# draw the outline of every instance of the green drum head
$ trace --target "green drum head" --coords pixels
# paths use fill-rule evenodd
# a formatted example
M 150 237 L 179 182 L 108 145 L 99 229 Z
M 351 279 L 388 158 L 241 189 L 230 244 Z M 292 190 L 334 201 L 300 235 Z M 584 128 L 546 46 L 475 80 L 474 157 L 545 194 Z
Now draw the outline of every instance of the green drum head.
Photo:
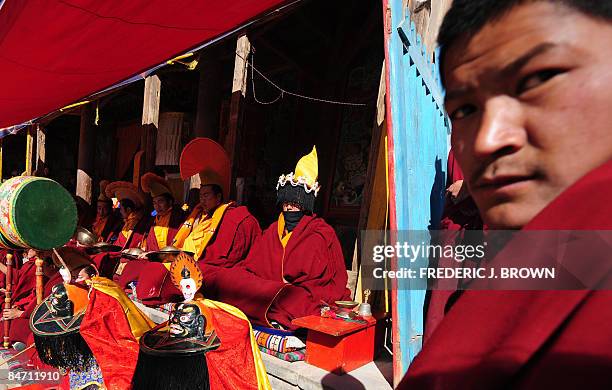
M 70 193 L 57 182 L 47 179 L 39 178 L 23 185 L 13 199 L 12 212 L 14 219 L 14 227 L 20 237 L 29 247 L 46 250 L 63 245 L 70 240 L 76 228 L 77 220 L 77 211 L 75 203 Z

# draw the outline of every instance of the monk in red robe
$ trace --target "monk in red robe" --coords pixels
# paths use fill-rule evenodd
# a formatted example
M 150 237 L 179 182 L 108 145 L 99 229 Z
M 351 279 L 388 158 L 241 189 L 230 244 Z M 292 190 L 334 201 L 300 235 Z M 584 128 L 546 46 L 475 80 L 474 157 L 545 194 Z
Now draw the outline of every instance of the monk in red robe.
M 252 245 L 261 234 L 261 230 L 257 221 L 244 206 L 238 206 L 231 202 L 224 202 L 224 197 L 229 191 L 230 169 L 229 159 L 221 146 L 212 140 L 204 138 L 197 138 L 185 147 L 181 155 L 181 174 L 184 180 L 198 174 L 201 183 L 200 194 L 200 202 L 187 218 L 175 236 L 171 246 L 193 253 L 194 258 L 201 264 L 208 264 L 220 267 L 232 267 L 241 262 L 246 258 Z M 182 295 L 171 282 L 168 276 L 169 265 L 142 260 L 129 262 L 123 271 L 119 283 L 124 289 L 131 282 L 136 281 L 136 296 L 146 304 L 153 305 L 179 300 Z
M 142 245 L 142 249 L 148 252 L 153 251 L 157 251 L 171 244 L 183 222 L 184 218 L 182 210 L 174 205 L 174 198 L 169 185 L 166 180 L 152 173 L 147 173 L 141 177 L 141 186 L 144 192 L 151 195 L 154 210 L 155 214 L 153 222 Z
M 110 239 L 110 242 L 124 249 L 136 247 L 140 247 L 144 239 L 146 233 L 149 229 L 150 221 L 144 214 L 144 210 L 145 201 L 144 197 L 132 183 L 120 181 L 109 183 L 105 191 L 107 197 L 111 198 L 115 198 L 119 200 L 120 212 L 123 219 L 123 224 L 120 231 L 116 235 Z
M 118 231 L 121 227 L 119 223 L 120 222 L 113 211 L 112 206 L 112 200 L 105 194 L 106 186 L 110 183 L 106 180 L 100 181 L 100 193 L 97 202 L 97 209 L 96 218 L 92 226 L 92 231 L 98 238 L 99 242 L 109 242 L 112 236 L 117 234 Z
M 492 0 L 455 0 L 442 26 L 438 41 L 443 49 L 440 62 L 446 90 L 446 107 L 453 124 L 452 145 L 465 176 L 465 180 L 487 226 L 492 229 L 551 230 L 612 230 L 612 137 L 609 104 L 612 99 L 612 59 L 602 47 L 612 46 L 612 15 L 608 2 L 550 1 L 504 2 Z M 583 289 L 562 291 L 465 291 L 455 302 L 415 359 L 399 387 L 407 389 L 488 389 L 498 388 L 529 389 L 612 389 L 612 309 L 612 291 Z M 608 245 L 590 253 L 599 257 L 594 282 L 609 289 L 612 280 Z M 588 253 L 570 266 L 591 262 Z M 542 250 L 534 244 L 525 255 Z M 489 262 L 496 264 L 499 254 Z
M 320 313 L 321 301 L 332 303 L 337 300 L 349 299 L 350 295 L 347 287 L 347 274 L 341 247 L 333 228 L 322 219 L 312 213 L 316 195 L 320 187 L 316 180 L 318 172 L 316 150 L 314 147 L 312 152 L 301 159 L 292 173 L 280 177 L 277 187 L 277 199 L 283 210 L 277 221 L 272 224 L 255 244 L 245 262 L 238 268 L 221 268 L 202 264 L 205 295 L 240 308 L 255 324 L 269 327 L 278 325 L 288 329 L 295 329 L 291 322 L 295 318 Z
M 17 270 L 13 269 L 12 289 L 11 294 L 12 300 L 10 309 L 3 309 L 3 320 L 10 320 L 10 337 L 11 343 L 18 342 L 27 343 L 28 339 L 31 334 L 29 326 L 29 318 L 33 310 L 37 306 L 36 291 L 36 269 L 35 260 L 39 254 L 34 250 L 31 249 L 24 252 L 23 262 L 21 268 Z M 49 261 L 43 266 L 44 271 L 43 278 L 45 284 L 51 274 Z M 4 264 L 0 264 L 0 272 L 6 274 L 7 269 Z M 15 259 L 19 261 L 22 259 Z

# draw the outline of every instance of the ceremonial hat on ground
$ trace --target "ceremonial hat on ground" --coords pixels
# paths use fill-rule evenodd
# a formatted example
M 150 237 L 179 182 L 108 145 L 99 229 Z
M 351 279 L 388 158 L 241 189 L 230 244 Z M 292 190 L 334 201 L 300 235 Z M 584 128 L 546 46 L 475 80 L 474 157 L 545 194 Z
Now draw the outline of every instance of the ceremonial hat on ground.
M 277 201 L 280 205 L 285 202 L 295 204 L 299 206 L 306 211 L 313 212 L 315 199 L 320 189 L 320 185 L 317 181 L 318 175 L 318 161 L 316 149 L 314 145 L 312 151 L 300 159 L 297 164 L 294 171 L 280 176 L 276 186 L 277 194 Z
M 167 181 L 163 178 L 150 172 L 141 177 L 141 187 L 145 193 L 150 193 L 150 197 L 154 198 L 165 194 L 169 194 L 173 199 L 174 197 Z
M 125 199 L 129 199 L 135 204 L 137 208 L 141 208 L 145 204 L 145 200 L 143 195 L 132 183 L 123 181 L 116 181 L 108 184 L 105 190 L 106 196 L 110 198 L 116 198 L 120 201 Z
M 170 272 L 173 283 L 183 292 L 186 300 L 173 306 L 169 321 L 147 332 L 141 337 L 138 361 L 132 384 L 134 390 L 147 389 L 147 390 L 208 388 L 209 382 L 206 353 L 219 347 L 221 342 L 207 316 L 210 310 L 199 300 L 193 300 L 194 294 L 202 285 L 202 274 L 193 258 L 181 252 L 173 262 L 170 268 Z
M 199 137 L 193 140 L 186 145 L 181 153 L 180 162 L 180 170 L 182 179 L 187 181 L 191 176 L 199 174 L 202 186 L 214 184 L 219 185 L 222 189 L 224 197 L 229 197 L 231 174 L 231 165 L 229 157 L 223 147 L 212 139 Z
M 52 289 L 52 293 L 35 308 L 30 318 L 30 327 L 33 333 L 36 349 L 41 360 L 52 367 L 82 371 L 87 369 L 95 360 L 89 347 L 80 334 L 79 329 L 88 305 L 88 290 L 79 286 L 68 284 L 57 284 Z
M 69 247 L 65 246 L 57 249 L 53 251 L 52 256 L 53 261 L 56 266 L 61 267 L 65 264 L 71 273 L 81 269 L 89 265 L 94 265 L 89 256 L 83 251 L 77 248 L 73 247 Z

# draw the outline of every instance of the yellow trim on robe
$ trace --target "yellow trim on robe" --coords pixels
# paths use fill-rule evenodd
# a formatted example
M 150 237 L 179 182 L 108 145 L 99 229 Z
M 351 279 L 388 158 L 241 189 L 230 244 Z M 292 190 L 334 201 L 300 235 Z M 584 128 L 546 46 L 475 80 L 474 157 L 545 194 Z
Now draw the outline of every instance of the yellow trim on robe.
M 222 310 L 234 316 L 244 320 L 249 324 L 250 341 L 257 379 L 259 390 L 269 390 L 271 387 L 265 367 L 261 358 L 261 354 L 254 336 L 251 324 L 246 315 L 239 309 L 231 305 L 220 302 L 207 299 L 201 299 L 201 298 L 196 301 L 208 307 Z
M 284 216 L 281 212 L 278 219 L 278 233 L 279 239 L 284 249 L 286 247 L 291 236 L 292 232 L 287 232 L 285 235 L 285 225 Z
M 169 230 L 169 226 L 172 212 L 172 209 L 170 209 L 163 215 L 159 215 L 155 217 L 155 224 L 153 228 L 155 236 L 159 249 L 161 249 L 168 245 L 167 240 Z
M 216 231 L 221 220 L 230 203 L 227 203 L 219 206 L 213 213 L 212 217 L 208 218 L 208 215 L 202 215 L 198 224 L 194 227 L 193 227 L 180 249 L 194 253 L 194 259 L 197 260 L 201 257 L 210 240 Z
M 127 318 L 133 335 L 138 340 L 147 331 L 153 328 L 155 325 L 128 297 L 122 289 L 116 283 L 109 279 L 95 276 L 89 282 L 91 287 L 99 291 L 116 299 L 122 307 Z

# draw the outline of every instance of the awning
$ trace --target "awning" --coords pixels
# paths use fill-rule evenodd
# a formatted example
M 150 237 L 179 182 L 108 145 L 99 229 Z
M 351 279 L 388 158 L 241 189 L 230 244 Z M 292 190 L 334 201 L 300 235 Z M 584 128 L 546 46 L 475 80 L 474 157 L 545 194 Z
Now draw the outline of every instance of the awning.
M 286 0 L 171 0 L 8 0 L 4 2 L 0 1 L 0 129 L 4 129 L 4 135 L 16 129 L 10 127 L 22 124 L 81 100 L 92 94 L 134 77 L 142 76 L 153 67 L 212 40 L 222 37 L 258 17 L 282 5 Z

